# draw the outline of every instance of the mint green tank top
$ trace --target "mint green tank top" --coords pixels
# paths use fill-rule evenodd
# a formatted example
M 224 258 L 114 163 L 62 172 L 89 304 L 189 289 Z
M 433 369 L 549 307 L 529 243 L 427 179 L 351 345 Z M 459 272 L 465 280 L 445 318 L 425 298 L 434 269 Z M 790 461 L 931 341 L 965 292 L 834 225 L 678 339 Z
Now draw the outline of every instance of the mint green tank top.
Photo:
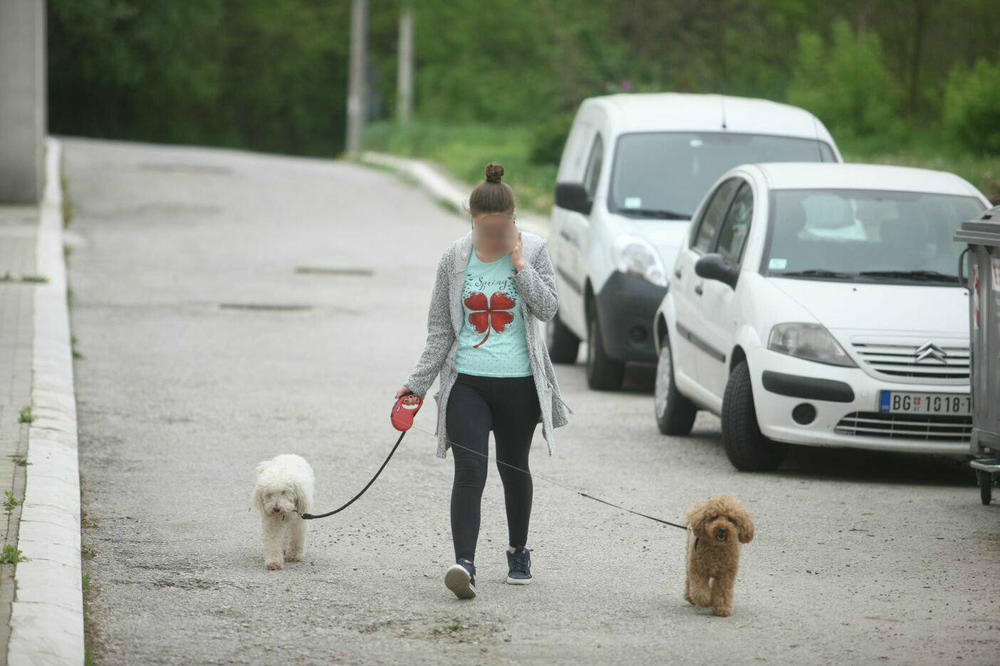
M 525 324 L 520 307 L 520 298 L 514 278 L 514 267 L 509 254 L 492 262 L 481 262 L 473 248 L 466 269 L 462 294 L 464 317 L 459 337 L 459 344 L 456 355 L 456 368 L 458 372 L 475 375 L 506 377 L 531 376 L 532 372 L 526 339 Z

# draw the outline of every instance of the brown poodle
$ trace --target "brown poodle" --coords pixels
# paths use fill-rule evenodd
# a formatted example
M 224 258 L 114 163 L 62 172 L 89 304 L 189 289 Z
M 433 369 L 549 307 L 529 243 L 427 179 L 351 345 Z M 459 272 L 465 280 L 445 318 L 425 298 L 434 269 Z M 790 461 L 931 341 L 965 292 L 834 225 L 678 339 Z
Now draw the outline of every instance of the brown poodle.
M 687 569 L 684 598 L 692 604 L 699 606 L 711 606 L 716 616 L 728 616 L 732 614 L 733 590 L 738 567 L 741 544 L 750 542 L 754 535 L 754 525 L 747 509 L 738 499 L 728 494 L 717 494 L 689 509 L 685 516 L 687 525 L 691 528 L 688 533 L 687 554 Z

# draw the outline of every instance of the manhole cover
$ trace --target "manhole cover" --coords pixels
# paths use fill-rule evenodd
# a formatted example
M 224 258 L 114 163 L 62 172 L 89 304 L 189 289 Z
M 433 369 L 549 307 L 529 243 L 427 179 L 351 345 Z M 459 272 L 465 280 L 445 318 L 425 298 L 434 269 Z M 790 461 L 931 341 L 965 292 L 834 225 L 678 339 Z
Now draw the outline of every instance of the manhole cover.
M 368 277 L 373 275 L 373 270 L 369 268 L 345 268 L 314 266 L 298 266 L 294 269 L 296 273 L 335 275 L 362 276 Z
M 262 311 L 305 311 L 313 309 L 311 305 L 295 304 L 268 303 L 219 303 L 220 309 L 232 309 Z
M 231 168 L 223 165 L 218 165 L 191 163 L 154 163 L 146 162 L 137 164 L 138 169 L 145 170 L 171 172 L 210 173 L 228 174 L 233 172 Z

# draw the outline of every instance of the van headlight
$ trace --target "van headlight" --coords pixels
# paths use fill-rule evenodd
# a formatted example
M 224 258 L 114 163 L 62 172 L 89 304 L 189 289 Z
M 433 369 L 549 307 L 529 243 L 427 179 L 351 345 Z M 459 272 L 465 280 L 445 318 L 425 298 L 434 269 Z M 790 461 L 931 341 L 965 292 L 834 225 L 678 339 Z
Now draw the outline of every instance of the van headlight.
M 667 286 L 665 270 L 658 254 L 651 244 L 644 239 L 636 236 L 622 235 L 617 238 L 612 246 L 615 264 L 622 273 L 635 275 L 659 286 Z
M 790 322 L 775 325 L 770 332 L 767 349 L 800 358 L 821 363 L 847 367 L 856 367 L 856 364 L 826 328 L 819 324 Z

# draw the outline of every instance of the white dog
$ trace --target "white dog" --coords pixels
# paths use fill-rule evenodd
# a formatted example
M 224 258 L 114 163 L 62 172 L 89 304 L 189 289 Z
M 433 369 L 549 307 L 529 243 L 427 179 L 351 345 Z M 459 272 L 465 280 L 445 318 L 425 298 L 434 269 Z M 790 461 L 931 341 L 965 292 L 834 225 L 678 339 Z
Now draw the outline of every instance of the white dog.
M 313 504 L 314 474 L 308 462 L 297 454 L 283 454 L 259 463 L 256 467 L 256 483 L 252 499 L 261 514 L 266 567 L 271 570 L 282 568 L 284 561 L 299 561 L 302 557 L 305 545 L 305 523 L 299 514 L 311 512 Z

